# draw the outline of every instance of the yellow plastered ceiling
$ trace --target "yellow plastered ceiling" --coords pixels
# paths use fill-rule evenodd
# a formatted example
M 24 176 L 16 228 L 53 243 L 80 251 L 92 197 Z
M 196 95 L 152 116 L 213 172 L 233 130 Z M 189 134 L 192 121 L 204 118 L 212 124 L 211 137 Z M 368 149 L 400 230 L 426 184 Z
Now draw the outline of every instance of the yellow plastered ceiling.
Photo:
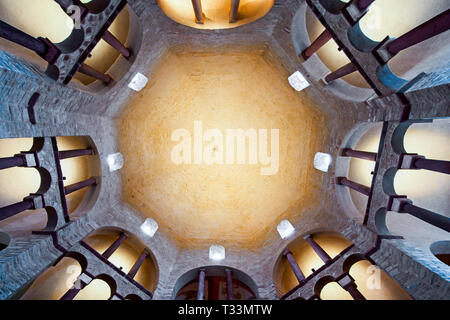
M 139 210 L 144 217 L 152 217 L 183 246 L 205 245 L 214 242 L 230 245 L 234 244 L 244 247 L 256 247 L 257 241 L 271 236 L 266 231 L 274 228 L 282 218 L 301 215 L 303 206 L 313 204 L 320 180 L 313 168 L 312 161 L 323 140 L 323 117 L 314 108 L 306 97 L 295 92 L 289 85 L 286 76 L 281 74 L 263 58 L 263 52 L 252 51 L 229 53 L 169 53 L 149 77 L 150 81 L 146 88 L 132 98 L 118 123 L 119 131 L 119 147 L 125 158 L 126 164 L 122 171 L 123 200 Z M 194 121 L 202 121 L 203 131 L 217 127 L 222 133 L 227 129 L 279 129 L 279 171 L 274 175 L 260 175 L 260 164 L 193 164 L 175 164 L 171 159 L 172 148 L 178 143 L 171 140 L 171 135 L 174 130 L 182 128 L 193 132 Z
M 268 13 L 274 4 L 274 0 L 240 0 L 238 15 L 238 20 L 233 23 L 229 23 L 229 16 L 231 0 L 201 0 L 204 21 L 203 25 L 195 23 L 195 17 L 193 7 L 191 0 L 157 0 L 158 5 L 167 16 L 178 23 L 191 27 L 201 29 L 222 29 L 238 27 L 256 20 L 262 17 Z

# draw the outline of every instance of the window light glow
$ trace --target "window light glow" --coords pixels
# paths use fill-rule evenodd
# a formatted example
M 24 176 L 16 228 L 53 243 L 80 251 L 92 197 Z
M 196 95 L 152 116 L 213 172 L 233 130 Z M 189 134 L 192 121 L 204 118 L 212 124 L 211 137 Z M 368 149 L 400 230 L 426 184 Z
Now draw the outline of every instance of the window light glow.
M 209 250 L 209 258 L 216 261 L 225 259 L 225 249 L 223 246 L 217 245 L 212 245 Z
M 318 170 L 325 172 L 328 172 L 330 165 L 332 162 L 332 156 L 326 153 L 317 152 L 314 158 L 314 167 Z
M 147 84 L 148 82 L 148 78 L 142 74 L 138 72 L 133 78 L 129 84 L 128 87 L 133 90 L 138 92 L 142 90 Z
M 115 153 L 107 156 L 107 161 L 109 168 L 110 172 L 116 171 L 122 168 L 124 164 L 124 159 L 122 154 L 120 153 Z
M 279 233 L 281 238 L 284 239 L 288 237 L 294 233 L 295 229 L 291 223 L 287 220 L 283 220 L 278 224 L 277 229 L 278 233 Z
M 308 82 L 302 74 L 298 71 L 297 71 L 291 75 L 288 79 L 290 85 L 297 91 L 301 91 L 306 88 L 310 86 L 309 82 Z
M 147 218 L 143 224 L 141 225 L 141 229 L 143 233 L 144 233 L 150 237 L 153 237 L 156 232 L 157 231 L 159 226 L 158 225 L 156 221 L 151 218 Z

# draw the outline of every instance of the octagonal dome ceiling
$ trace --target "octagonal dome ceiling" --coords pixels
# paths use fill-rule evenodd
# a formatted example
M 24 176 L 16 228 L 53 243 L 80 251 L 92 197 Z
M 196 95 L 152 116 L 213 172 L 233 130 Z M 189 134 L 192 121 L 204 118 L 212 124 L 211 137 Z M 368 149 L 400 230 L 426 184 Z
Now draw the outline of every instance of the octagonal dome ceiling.
M 118 120 L 119 146 L 126 163 L 121 172 L 123 201 L 138 210 L 142 216 L 155 219 L 163 232 L 168 232 L 181 247 L 202 247 L 213 243 L 244 248 L 255 248 L 272 235 L 281 219 L 296 219 L 302 215 L 304 208 L 317 204 L 321 175 L 313 167 L 314 154 L 322 149 L 324 117 L 304 95 L 296 92 L 288 85 L 287 76 L 270 63 L 263 50 L 231 52 L 195 52 L 170 50 L 148 76 L 150 80 L 145 89 L 131 97 Z M 239 151 L 237 145 L 227 148 L 228 134 L 236 129 L 258 132 L 256 140 L 246 139 L 244 160 L 238 161 Z M 207 161 L 208 157 L 214 160 L 212 164 Z M 235 153 L 230 156 L 228 152 L 233 149 Z

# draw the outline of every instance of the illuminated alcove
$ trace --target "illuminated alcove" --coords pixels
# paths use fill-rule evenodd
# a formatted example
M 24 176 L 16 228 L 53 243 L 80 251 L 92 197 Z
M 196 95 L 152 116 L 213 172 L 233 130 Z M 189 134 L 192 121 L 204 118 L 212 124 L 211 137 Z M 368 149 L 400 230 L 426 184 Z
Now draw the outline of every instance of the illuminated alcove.
M 26 197 L 34 193 L 46 193 L 51 179 L 46 168 L 11 167 L 0 171 L 0 208 L 22 201 Z M 84 156 L 59 160 L 64 180 L 64 186 L 74 184 L 94 176 L 101 176 L 100 161 L 98 157 L 95 145 L 90 137 L 56 137 L 59 151 L 83 149 L 93 149 L 94 156 Z M 48 226 L 49 220 L 49 215 L 54 215 L 54 209 L 50 207 L 39 209 L 27 210 L 0 221 L 0 230 L 14 237 L 27 235 L 34 231 L 42 230 Z M 99 193 L 99 187 L 84 188 L 66 195 L 67 210 L 72 220 L 84 215 L 91 208 Z M 16 154 L 33 150 L 40 150 L 43 140 L 39 138 L 12 138 L 10 139 L 0 139 L 0 158 L 12 157 Z
M 89 263 L 98 263 L 95 261 L 87 261 L 85 257 L 78 253 L 70 251 L 41 274 L 26 287 L 23 294 L 19 299 L 30 300 L 60 300 L 72 287 L 78 283 L 77 279 L 87 267 Z M 128 272 L 136 261 L 141 253 L 144 249 L 148 250 L 149 254 L 141 266 L 138 272 L 133 279 L 148 290 L 153 291 L 156 287 L 158 280 L 158 270 L 153 256 L 148 248 L 135 236 L 127 233 L 128 238 L 119 247 L 108 260 L 119 268 L 124 272 Z M 115 293 L 116 285 L 112 277 L 104 274 L 99 274 L 75 295 L 74 300 L 108 300 Z M 82 240 L 101 254 L 115 241 L 120 233 L 125 231 L 114 228 L 100 228 Z M 137 299 L 132 295 L 125 297 L 128 299 Z
M 227 247 L 257 247 L 262 240 L 270 235 L 269 229 L 275 230 L 279 221 L 294 214 L 298 217 L 306 207 L 314 205 L 318 201 L 319 173 L 313 166 L 315 150 L 320 150 L 326 138 L 323 128 L 325 119 L 322 114 L 304 93 L 297 93 L 287 82 L 288 74 L 270 61 L 264 48 L 221 48 L 216 51 L 209 49 L 197 52 L 185 47 L 171 48 L 147 77 L 151 79 L 145 89 L 130 98 L 117 121 L 119 136 L 119 149 L 128 163 L 120 172 L 122 180 L 122 199 L 145 217 L 151 217 L 157 221 L 161 229 L 171 234 L 180 247 L 200 247 L 206 243 L 218 243 Z M 183 129 L 193 133 L 195 122 L 202 122 L 203 133 L 210 129 L 217 129 L 225 135 L 227 129 L 268 129 L 267 146 L 271 148 L 271 130 L 279 129 L 279 170 L 274 170 L 271 175 L 261 175 L 261 168 L 270 166 L 248 163 L 249 144 L 245 146 L 246 158 L 243 164 L 235 162 L 231 164 L 184 163 L 176 164 L 172 158 L 172 150 L 178 143 L 171 137 L 176 130 Z M 212 143 L 204 142 L 204 151 Z
M 146 249 L 149 254 L 144 261 L 138 272 L 133 279 L 151 292 L 154 291 L 158 283 L 159 272 L 155 258 L 151 252 L 140 239 L 133 235 L 126 232 L 127 238 L 119 247 L 107 260 L 126 273 L 130 271 L 144 249 Z M 124 231 L 116 228 L 102 228 L 97 230 L 83 240 L 86 243 L 95 250 L 101 254 L 104 253 L 119 236 Z
M 229 23 L 229 17 L 231 4 L 231 0 L 201 0 L 201 4 L 204 22 L 201 24 L 196 23 L 195 14 L 191 0 L 157 0 L 158 5 L 167 16 L 178 23 L 191 27 L 201 29 L 223 29 L 234 28 L 251 22 L 261 18 L 267 14 L 274 4 L 274 0 L 240 0 L 237 18 L 237 22 Z
M 62 42 L 66 47 L 69 42 L 74 50 L 80 46 L 82 41 L 77 40 L 84 34 L 83 23 L 81 23 L 81 29 L 74 29 L 74 21 L 61 8 L 54 0 L 38 0 L 30 2 L 26 0 L 5 0 L 0 3 L 0 19 L 35 37 L 49 38 L 57 47 L 62 48 L 57 44 Z M 107 30 L 132 52 L 132 56 L 128 59 L 124 57 L 101 38 L 83 62 L 102 73 L 110 75 L 115 81 L 119 81 L 129 69 L 139 51 L 142 40 L 142 31 L 137 16 L 127 4 L 114 20 Z M 31 62 L 43 71 L 47 69 L 47 63 L 32 51 L 22 47 L 16 44 L 0 38 L 0 50 L 6 51 Z M 69 84 L 74 87 L 94 93 L 106 90 L 102 82 L 77 71 Z M 82 1 L 93 13 L 100 12 L 108 5 L 109 1 L 101 0 Z M 63 53 L 68 50 L 61 49 Z
M 306 240 L 302 237 L 298 237 L 298 238 L 289 243 L 286 249 L 290 251 L 305 277 L 306 278 L 322 267 L 325 264 Z M 274 270 L 274 282 L 279 296 L 283 295 L 298 285 L 298 281 L 293 272 L 287 259 L 282 254 L 276 262 Z M 332 259 L 353 244 L 351 242 L 339 234 L 331 232 L 319 232 L 311 234 L 313 239 Z
M 367 37 L 373 41 L 381 41 L 388 36 L 392 38 L 397 38 L 418 26 L 450 8 L 450 3 L 446 0 L 433 0 L 429 1 L 413 0 L 398 0 L 394 1 L 386 0 L 378 0 L 372 3 L 366 15 L 360 20 L 359 25 L 362 31 Z M 450 52 L 449 31 L 413 46 L 401 52 L 392 59 L 388 63 L 392 71 L 398 76 L 407 79 L 412 79 L 421 72 L 432 72 L 441 71 L 449 68 L 447 56 Z
M 316 53 L 319 58 L 326 66 L 332 72 L 351 62 L 347 56 L 339 47 L 335 41 L 332 39 L 322 47 Z M 317 19 L 313 12 L 308 8 L 306 11 L 306 26 L 310 41 L 314 41 L 325 29 L 321 22 Z M 356 71 L 340 79 L 354 86 L 361 88 L 370 88 L 369 84 L 365 80 L 360 73 Z
M 248 275 L 241 271 L 236 269 L 223 266 L 205 266 L 207 267 L 198 268 L 191 270 L 182 275 L 176 282 L 173 293 L 173 299 L 178 300 L 197 300 L 199 280 L 199 274 L 200 270 L 205 270 L 204 300 L 227 300 L 227 286 L 226 269 L 228 269 L 232 276 L 233 292 L 233 300 L 250 300 L 257 299 L 258 295 L 258 289 L 254 281 Z
M 432 243 L 430 247 L 430 250 L 436 258 L 437 258 L 443 263 L 450 267 L 450 240 L 445 240 L 447 241 L 440 241 Z

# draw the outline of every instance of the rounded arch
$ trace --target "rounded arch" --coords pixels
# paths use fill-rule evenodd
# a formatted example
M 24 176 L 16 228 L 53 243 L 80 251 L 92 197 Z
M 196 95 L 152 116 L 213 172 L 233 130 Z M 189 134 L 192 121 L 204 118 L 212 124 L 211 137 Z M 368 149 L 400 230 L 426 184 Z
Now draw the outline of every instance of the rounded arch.
M 314 242 L 332 259 L 340 254 L 346 249 L 353 245 L 353 243 L 337 232 L 326 230 L 315 230 L 298 237 L 290 242 L 282 251 L 275 263 L 273 271 L 273 279 L 278 295 L 282 296 L 298 285 L 299 283 L 285 255 L 286 252 L 290 252 L 303 274 L 305 278 L 311 276 L 326 264 L 306 239 L 305 241 L 305 237 L 311 235 Z
M 105 252 L 123 233 L 127 237 L 108 259 L 113 264 L 125 273 L 129 273 L 134 265 L 145 251 L 146 255 L 140 267 L 135 275 L 134 274 L 133 280 L 137 282 L 152 293 L 155 290 L 159 280 L 159 270 L 157 261 L 152 251 L 138 237 L 124 229 L 115 227 L 102 227 L 92 232 L 83 239 L 88 245 L 101 254 Z
M 314 15 L 306 2 L 302 2 L 292 21 L 291 28 L 291 37 L 296 54 L 299 55 L 317 38 L 324 29 L 321 23 Z M 302 63 L 302 65 L 314 81 L 321 81 L 325 76 L 349 62 L 348 58 L 343 52 L 339 51 L 335 42 L 331 40 L 315 54 L 306 61 Z M 362 77 L 358 72 L 354 72 L 353 74 L 332 82 L 323 88 L 324 90 L 344 100 L 359 102 L 365 101 L 374 95 L 374 91 L 370 88 Z
M 439 241 L 435 242 L 430 245 L 430 250 L 435 257 L 448 266 L 450 266 L 450 243 L 449 239 L 444 241 Z
M 206 281 L 205 287 L 208 288 L 209 281 L 219 283 L 214 286 L 218 290 L 217 286 L 221 288 L 223 292 L 216 293 L 218 300 L 226 300 L 226 296 L 223 291 L 226 286 L 226 269 L 231 270 L 233 281 L 234 296 L 235 300 L 246 299 L 258 299 L 258 287 L 252 278 L 245 273 L 235 268 L 224 266 L 211 265 L 190 270 L 178 278 L 175 284 L 172 295 L 172 299 L 179 299 L 186 300 L 195 299 L 197 295 L 198 280 L 198 276 L 201 269 L 205 269 L 205 275 Z M 209 297 L 208 289 L 206 290 L 205 299 L 213 299 Z
M 348 157 L 342 155 L 343 150 L 350 149 L 367 152 L 378 153 L 383 127 L 383 122 L 369 122 L 356 125 L 346 136 L 339 150 L 336 159 L 336 168 L 335 173 L 336 177 L 346 177 L 350 180 L 366 186 L 370 186 L 373 178 L 372 173 L 375 167 L 375 162 L 358 158 Z M 347 187 L 336 187 L 336 193 L 339 203 L 349 217 L 358 222 L 363 223 L 365 213 L 367 205 L 368 197 Z
M 7 248 L 11 240 L 11 238 L 7 233 L 1 232 L 0 233 L 0 251 L 1 251 Z

